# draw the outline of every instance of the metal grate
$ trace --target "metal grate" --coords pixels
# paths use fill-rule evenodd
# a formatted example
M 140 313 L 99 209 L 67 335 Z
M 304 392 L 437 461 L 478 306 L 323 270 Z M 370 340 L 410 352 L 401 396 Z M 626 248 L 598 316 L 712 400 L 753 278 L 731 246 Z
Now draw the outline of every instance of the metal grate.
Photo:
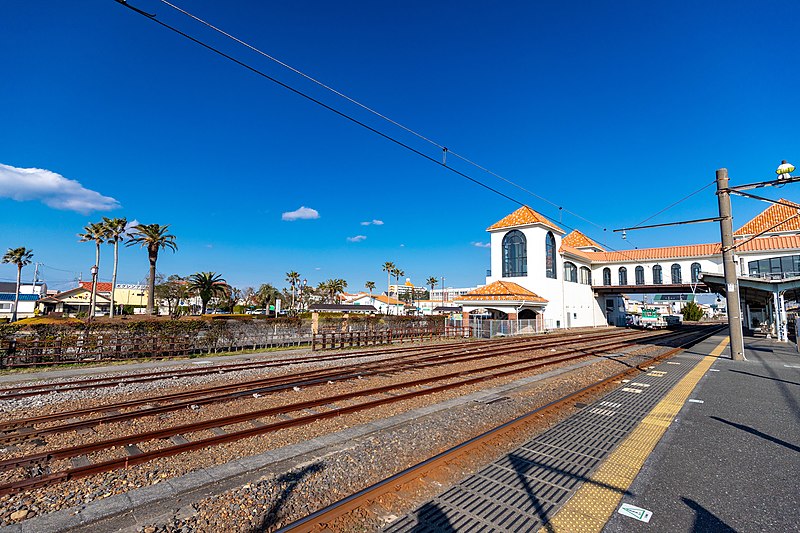
M 657 369 L 625 383 L 595 403 L 583 407 L 579 412 L 472 475 L 411 513 L 388 525 L 384 530 L 389 532 L 480 531 L 538 531 L 572 495 L 611 452 L 678 381 L 695 366 L 696 360 L 685 360 L 685 365 L 660 365 Z M 625 392 L 625 388 L 641 390 L 640 393 Z

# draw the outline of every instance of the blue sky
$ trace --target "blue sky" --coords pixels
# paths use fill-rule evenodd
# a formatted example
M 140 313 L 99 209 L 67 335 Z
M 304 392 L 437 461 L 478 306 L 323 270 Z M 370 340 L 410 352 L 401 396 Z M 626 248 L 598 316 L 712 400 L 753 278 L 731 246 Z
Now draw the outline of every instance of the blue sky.
M 345 278 L 355 290 L 371 279 L 384 286 L 383 262 L 393 260 L 419 285 L 429 276 L 446 276 L 448 286 L 481 284 L 489 261 L 485 228 L 519 206 L 477 186 L 184 39 L 110 0 L 73 2 L 6 0 L 0 6 L 3 125 L 0 129 L 0 164 L 6 165 L 6 182 L 0 189 L 0 248 L 31 247 L 50 286 L 66 288 L 81 271 L 85 279 L 94 260 L 93 245 L 76 240 L 84 224 L 108 215 L 171 226 L 180 250 L 161 254 L 157 268 L 166 275 L 215 270 L 236 286 L 283 283 L 285 271 L 296 270 L 314 284 L 328 278 Z M 175 0 L 176 4 L 418 132 L 594 223 L 577 218 L 450 157 L 447 162 L 569 227 L 576 227 L 614 249 L 718 241 L 718 226 L 711 224 L 630 233 L 627 243 L 610 229 L 633 225 L 713 180 L 716 168 L 728 167 L 733 184 L 769 179 L 780 160 L 800 161 L 799 44 L 791 28 L 800 17 L 798 2 L 647 3 L 643 2 L 402 2 L 224 2 Z M 132 0 L 131 3 L 437 159 L 440 151 L 187 18 L 157 0 Z M 711 187 L 649 223 L 716 215 L 716 200 Z M 140 282 L 147 276 L 147 254 L 131 247 L 121 253 L 119 282 Z M 31 188 L 14 169 L 42 168 L 81 185 L 54 178 L 56 194 L 48 196 Z M 751 200 L 734 199 L 735 225 L 740 225 L 767 206 Z M 304 207 L 317 211 L 317 219 L 282 220 L 282 215 Z M 111 246 L 101 260 L 101 279 L 110 279 Z M 765 192 L 798 201 L 800 187 Z M 1 265 L 0 279 L 14 279 L 14 267 Z M 67 197 L 86 203 L 63 205 Z

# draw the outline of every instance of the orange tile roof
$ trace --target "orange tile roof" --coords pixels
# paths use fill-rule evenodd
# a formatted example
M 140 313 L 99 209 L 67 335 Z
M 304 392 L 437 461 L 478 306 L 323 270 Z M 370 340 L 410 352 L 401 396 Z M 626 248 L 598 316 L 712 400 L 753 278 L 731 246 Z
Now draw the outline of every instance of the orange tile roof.
M 388 297 L 384 295 L 373 295 L 373 299 L 377 300 L 383 303 L 387 303 L 391 305 L 405 305 L 405 302 L 399 300 L 392 297 Z
M 763 211 L 740 228 L 734 232 L 735 236 L 755 235 L 783 221 L 787 221 L 769 231 L 774 232 L 800 231 L 800 217 L 795 217 L 790 220 L 786 220 L 797 214 L 800 208 L 799 204 L 781 198 L 780 202 L 797 206 L 797 210 L 784 205 L 773 204 Z
M 591 261 L 592 258 L 589 254 L 598 252 L 592 252 L 578 249 L 572 246 L 564 245 L 562 240 L 562 244 L 559 249 L 559 253 L 564 254 L 570 255 Z M 604 253 L 603 251 L 598 253 Z
M 583 256 L 595 262 L 641 261 L 678 258 L 721 255 L 721 243 L 708 243 L 668 247 L 640 249 L 608 252 L 581 252 Z M 737 247 L 737 252 L 781 250 L 792 249 L 800 249 L 800 235 L 793 235 L 789 236 L 777 236 L 756 238 Z
M 564 234 L 564 231 L 543 216 L 527 206 L 523 206 L 489 227 L 487 231 L 513 227 L 524 226 L 538 223 L 560 232 Z
M 97 282 L 97 289 L 96 287 L 97 292 L 105 292 L 110 293 L 112 289 L 112 283 L 108 282 Z M 82 281 L 78 284 L 85 289 L 91 291 L 92 287 L 92 281 Z
M 562 246 L 564 245 L 575 248 L 588 247 L 593 247 L 605 252 L 605 249 L 594 241 L 578 230 L 574 230 L 562 239 Z
M 496 281 L 486 286 L 480 287 L 464 295 L 455 298 L 455 301 L 523 301 L 548 303 L 548 301 L 534 293 L 515 283 L 506 281 Z

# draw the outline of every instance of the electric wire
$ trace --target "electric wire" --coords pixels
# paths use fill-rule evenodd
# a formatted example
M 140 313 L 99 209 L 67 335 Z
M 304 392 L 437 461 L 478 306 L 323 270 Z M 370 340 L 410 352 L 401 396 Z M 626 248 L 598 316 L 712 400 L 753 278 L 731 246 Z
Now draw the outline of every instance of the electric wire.
M 714 180 L 701 188 L 680 199 L 647 218 L 646 218 L 631 228 L 629 229 L 634 229 L 642 225 L 646 222 L 654 218 L 679 204 L 706 189 L 717 182 Z
M 731 189 L 730 193 L 749 198 L 754 199 L 773 204 L 788 207 L 794 209 L 800 209 L 800 205 L 784 203 L 783 201 L 779 200 L 774 200 L 764 197 Z
M 166 0 L 159 0 L 164 4 L 247 48 L 287 69 L 359 107 L 443 151 L 444 162 L 446 166 L 446 155 L 451 155 L 530 195 L 596 227 L 606 232 L 606 228 L 528 189 L 477 163 L 401 123 L 389 117 L 296 68 L 286 63 L 195 15 Z
M 167 29 L 224 58 L 262 77 L 271 81 L 297 95 L 302 97 L 367 130 L 441 167 L 525 208 L 525 203 L 502 192 L 491 186 L 432 157 L 400 140 L 369 125 L 311 96 L 224 52 L 215 47 L 200 40 L 171 25 L 160 20 L 156 17 L 128 4 L 126 0 L 113 0 L 121 5 Z M 626 255 L 624 250 L 618 250 L 596 239 L 597 243 L 615 252 Z M 560 224 L 571 230 L 578 229 L 563 223 Z M 625 256 L 632 260 L 633 258 Z

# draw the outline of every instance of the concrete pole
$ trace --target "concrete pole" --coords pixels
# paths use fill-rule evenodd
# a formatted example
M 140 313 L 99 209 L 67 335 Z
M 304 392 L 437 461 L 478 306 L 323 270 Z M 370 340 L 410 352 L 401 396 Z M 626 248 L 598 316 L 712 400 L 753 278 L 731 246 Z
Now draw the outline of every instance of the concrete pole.
M 731 356 L 733 360 L 745 360 L 738 280 L 733 255 L 733 237 L 730 195 L 727 190 L 729 182 L 727 170 L 723 168 L 716 171 L 716 178 L 720 225 L 724 275 L 726 287 L 726 299 L 730 341 Z

